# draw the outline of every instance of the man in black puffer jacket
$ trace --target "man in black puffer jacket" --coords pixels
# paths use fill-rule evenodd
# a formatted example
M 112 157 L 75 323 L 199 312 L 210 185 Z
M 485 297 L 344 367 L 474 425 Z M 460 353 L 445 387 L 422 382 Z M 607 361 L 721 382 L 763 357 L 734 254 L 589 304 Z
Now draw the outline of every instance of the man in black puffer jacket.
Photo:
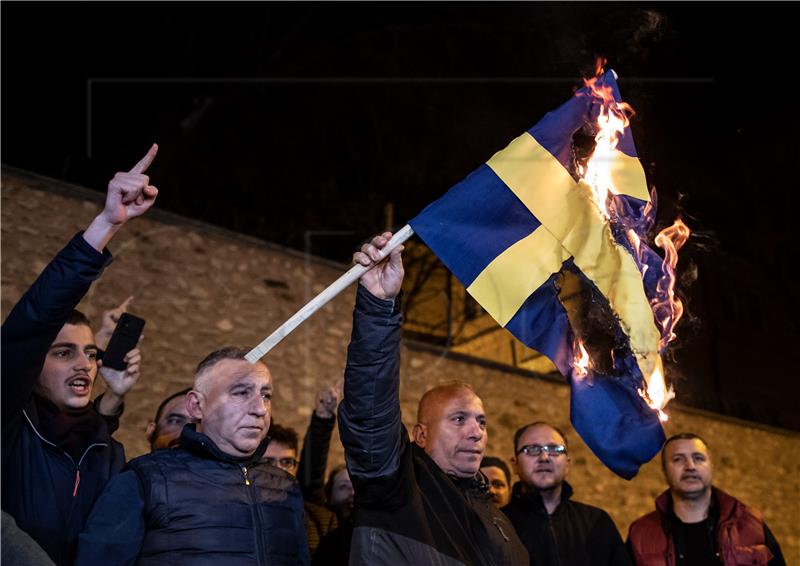
M 514 440 L 515 451 L 514 464 L 521 481 L 514 485 L 511 502 L 501 510 L 508 516 L 529 552 L 531 566 L 632 566 L 624 544 L 610 516 L 602 509 L 572 500 L 572 487 L 564 480 L 570 467 L 566 437 L 555 427 L 542 421 L 523 426 L 516 432 Z
M 382 263 L 379 251 L 390 240 L 390 233 L 375 238 L 353 257 L 356 262 L 366 266 L 381 262 L 362 277 L 357 294 L 351 342 L 348 351 L 344 397 L 339 413 L 340 437 L 344 446 L 349 471 L 355 490 L 355 516 L 350 557 L 350 565 L 465 565 L 520 566 L 528 563 L 528 555 L 509 522 L 493 504 L 479 467 L 486 445 L 486 420 L 481 401 L 468 385 L 457 383 L 437 387 L 426 393 L 421 400 L 412 444 L 401 421 L 399 397 L 399 350 L 401 316 L 397 296 L 401 288 L 403 270 L 399 246 Z
M 209 354 L 197 367 L 193 389 L 186 395 L 186 408 L 195 424 L 184 425 L 178 448 L 161 449 L 131 461 L 128 468 L 113 479 L 98 500 L 80 537 L 77 564 L 152 565 L 159 564 L 204 566 L 212 564 L 290 566 L 307 565 L 309 561 L 303 517 L 303 501 L 299 485 L 291 474 L 266 463 L 262 458 L 269 442 L 267 435 L 271 418 L 272 378 L 266 365 L 260 362 L 251 364 L 245 359 L 246 351 L 235 348 L 225 348 Z
M 93 384 L 98 372 L 97 345 L 86 317 L 74 309 L 112 258 L 105 246 L 127 221 L 144 213 L 152 206 L 157 194 L 144 172 L 156 156 L 156 145 L 131 171 L 117 173 L 109 184 L 105 207 L 82 233 L 77 234 L 54 258 L 11 311 L 2 326 L 2 508 L 12 516 L 19 527 L 40 545 L 57 565 L 67 565 L 73 562 L 78 536 L 95 501 L 106 484 L 124 465 L 124 448 L 110 437 L 117 424 L 123 396 L 138 377 L 138 349 L 128 353 L 128 369 L 118 371 L 102 367 L 101 372 L 108 385 L 106 393 L 94 403 L 90 402 Z

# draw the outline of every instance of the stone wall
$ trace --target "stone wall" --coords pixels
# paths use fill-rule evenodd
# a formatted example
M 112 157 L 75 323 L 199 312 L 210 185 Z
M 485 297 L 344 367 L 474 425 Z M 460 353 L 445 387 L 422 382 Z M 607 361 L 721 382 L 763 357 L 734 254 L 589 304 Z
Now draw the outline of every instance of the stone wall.
M 206 353 L 223 345 L 254 345 L 340 274 L 344 267 L 154 210 L 146 217 L 132 223 L 109 245 L 116 260 L 79 306 L 95 321 L 104 310 L 134 294 L 131 311 L 146 318 L 142 379 L 126 399 L 126 410 L 118 436 L 131 458 L 148 450 L 143 431 L 161 399 L 174 391 L 190 385 L 194 366 Z M 472 383 L 484 401 L 490 424 L 489 453 L 505 457 L 511 456 L 513 430 L 531 420 L 548 420 L 568 432 L 572 462 L 570 478 L 579 500 L 607 508 L 624 535 L 631 520 L 652 509 L 654 497 L 665 488 L 657 460 L 647 464 L 633 481 L 627 482 L 613 475 L 593 456 L 569 425 L 569 391 L 566 384 L 533 378 L 446 355 L 407 341 L 403 344 L 401 401 L 405 423 L 411 426 L 420 394 L 437 383 L 457 378 Z M 699 432 L 711 443 L 715 465 L 715 484 L 760 509 L 783 547 L 788 564 L 800 564 L 800 439 L 798 435 L 671 406 L 667 434 L 687 430 Z M 10 169 L 2 171 L 2 312 L 4 316 L 47 262 L 76 231 L 85 227 L 101 207 L 100 194 Z M 345 292 L 315 315 L 266 357 L 275 381 L 274 420 L 304 432 L 316 391 L 340 379 L 349 337 L 353 292 Z M 333 442 L 330 465 L 343 460 L 341 446 Z

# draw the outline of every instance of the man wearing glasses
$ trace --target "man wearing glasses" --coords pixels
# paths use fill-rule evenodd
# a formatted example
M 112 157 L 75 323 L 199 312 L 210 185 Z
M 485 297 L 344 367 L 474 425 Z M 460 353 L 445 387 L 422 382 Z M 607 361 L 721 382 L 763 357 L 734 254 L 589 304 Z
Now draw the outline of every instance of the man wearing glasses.
M 535 422 L 518 429 L 514 437 L 515 455 L 512 461 L 520 480 L 513 487 L 511 502 L 502 509 L 511 521 L 529 553 L 531 565 L 630 565 L 631 561 L 621 538 L 611 518 L 604 510 L 572 500 L 572 487 L 565 479 L 569 470 L 570 462 L 566 437 L 559 429 L 545 422 Z

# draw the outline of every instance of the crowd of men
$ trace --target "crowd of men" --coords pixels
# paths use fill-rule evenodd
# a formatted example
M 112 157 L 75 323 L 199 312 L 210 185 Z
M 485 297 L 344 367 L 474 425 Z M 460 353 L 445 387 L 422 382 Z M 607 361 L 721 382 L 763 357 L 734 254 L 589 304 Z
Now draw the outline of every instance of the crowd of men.
M 126 462 L 122 446 L 113 437 L 122 414 L 124 397 L 138 380 L 141 354 L 136 347 L 126 355 L 127 369 L 117 370 L 102 366 L 101 354 L 125 304 L 105 315 L 98 333 L 75 307 L 112 260 L 107 244 L 127 222 L 147 212 L 159 193 L 145 173 L 158 151 L 155 145 L 137 165 L 110 180 L 104 210 L 57 254 L 5 319 L 2 329 L 2 539 L 4 563 L 74 565 L 180 564 L 359 565 L 635 565 L 785 564 L 779 545 L 757 511 L 712 485 L 712 456 L 707 442 L 690 432 L 670 437 L 662 448 L 661 461 L 668 488 L 655 500 L 655 510 L 632 523 L 625 543 L 607 511 L 576 501 L 569 481 L 570 453 L 566 435 L 552 424 L 535 420 L 517 429 L 511 470 L 504 459 L 486 456 L 487 419 L 481 399 L 469 384 L 450 381 L 423 394 L 411 432 L 402 424 L 399 399 L 400 369 L 402 246 L 380 258 L 392 234 L 379 234 L 354 254 L 354 262 L 370 267 L 358 285 L 343 385 L 320 391 L 301 447 L 298 432 L 272 422 L 272 396 L 281 383 L 263 362 L 248 363 L 245 350 L 226 346 L 208 354 L 197 366 L 192 387 L 165 398 L 146 430 L 151 453 Z M 337 417 L 347 465 L 334 468 L 325 482 L 329 446 Z M 92 401 L 92 389 L 98 373 L 106 384 L 106 392 Z

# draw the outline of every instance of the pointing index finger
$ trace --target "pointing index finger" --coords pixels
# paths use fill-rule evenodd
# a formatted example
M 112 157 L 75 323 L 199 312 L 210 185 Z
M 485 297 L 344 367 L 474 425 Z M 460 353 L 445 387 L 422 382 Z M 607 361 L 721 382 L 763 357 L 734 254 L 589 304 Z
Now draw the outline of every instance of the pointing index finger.
M 127 312 L 128 309 L 131 302 L 134 298 L 134 297 L 135 296 L 131 295 L 120 304 L 118 308 L 123 312 Z
M 140 174 L 146 171 L 153 161 L 157 153 L 158 149 L 158 145 L 154 143 L 146 154 L 129 172 L 134 173 Z

